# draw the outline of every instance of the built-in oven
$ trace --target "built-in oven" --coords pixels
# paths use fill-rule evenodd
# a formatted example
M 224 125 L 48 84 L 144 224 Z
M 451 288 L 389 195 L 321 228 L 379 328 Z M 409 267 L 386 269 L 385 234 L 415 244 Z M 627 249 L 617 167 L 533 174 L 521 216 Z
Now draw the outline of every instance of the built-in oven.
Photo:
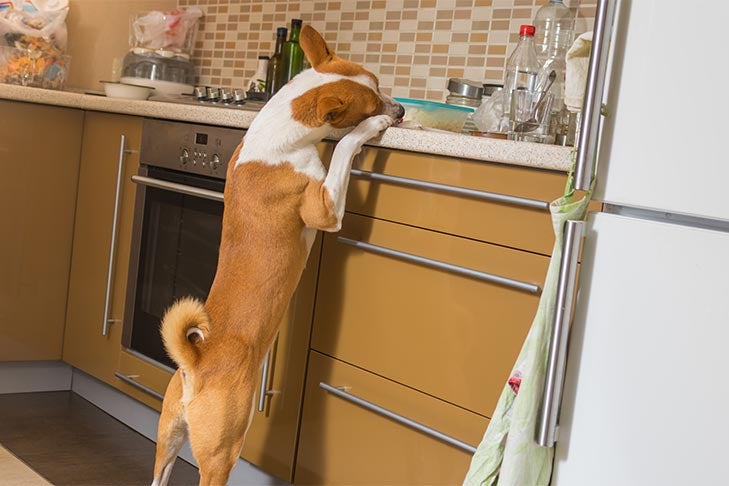
M 132 179 L 138 185 L 133 230 L 128 283 L 123 326 L 123 345 L 131 352 L 168 367 L 176 367 L 165 352 L 160 335 L 160 323 L 166 309 L 179 298 L 191 295 L 205 302 L 216 271 L 221 232 L 223 208 L 223 192 L 228 161 L 242 138 L 244 130 L 151 119 L 145 119 L 140 154 L 140 170 Z

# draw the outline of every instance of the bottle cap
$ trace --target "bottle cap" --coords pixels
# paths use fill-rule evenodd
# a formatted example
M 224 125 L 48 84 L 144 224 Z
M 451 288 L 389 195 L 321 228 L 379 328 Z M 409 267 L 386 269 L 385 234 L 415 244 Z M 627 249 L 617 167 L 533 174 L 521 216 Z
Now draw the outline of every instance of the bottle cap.
M 522 25 L 520 26 L 520 30 L 519 32 L 520 36 L 534 36 L 535 32 L 535 26 L 531 25 Z
M 302 25 L 302 20 L 300 19 L 292 19 L 291 26 L 292 24 L 292 28 L 299 27 L 303 26 Z
M 277 30 L 277 35 L 279 36 L 284 35 L 282 36 L 286 36 L 288 32 L 288 29 L 285 27 L 278 27 Z

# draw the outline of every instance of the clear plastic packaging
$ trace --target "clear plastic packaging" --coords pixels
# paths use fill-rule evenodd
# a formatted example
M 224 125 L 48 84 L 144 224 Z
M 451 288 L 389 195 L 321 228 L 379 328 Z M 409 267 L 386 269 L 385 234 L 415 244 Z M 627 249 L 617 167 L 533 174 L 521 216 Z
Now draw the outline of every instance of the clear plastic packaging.
M 130 47 L 137 53 L 143 50 L 157 51 L 171 55 L 182 55 L 189 58 L 194 46 L 194 40 L 196 32 L 198 19 L 202 16 L 202 11 L 195 6 L 186 10 L 178 9 L 170 11 L 152 11 L 133 15 L 130 20 Z

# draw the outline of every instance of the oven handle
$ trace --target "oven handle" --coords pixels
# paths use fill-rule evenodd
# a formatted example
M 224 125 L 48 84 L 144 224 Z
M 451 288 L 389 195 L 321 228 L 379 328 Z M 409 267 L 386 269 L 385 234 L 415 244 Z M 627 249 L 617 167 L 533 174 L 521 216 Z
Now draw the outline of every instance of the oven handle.
M 113 319 L 110 315 L 111 293 L 113 281 L 113 270 L 115 265 L 117 233 L 119 210 L 122 190 L 124 158 L 126 154 L 132 153 L 134 151 L 125 149 L 126 141 L 126 136 L 121 134 L 119 152 L 113 215 L 111 232 L 111 236 L 105 298 L 103 322 L 102 327 L 102 336 L 107 336 L 109 329 L 109 325 L 120 321 L 117 319 Z
M 144 176 L 135 175 L 131 177 L 133 182 L 141 185 L 166 190 L 173 192 L 216 201 L 223 202 L 223 193 L 172 182 Z

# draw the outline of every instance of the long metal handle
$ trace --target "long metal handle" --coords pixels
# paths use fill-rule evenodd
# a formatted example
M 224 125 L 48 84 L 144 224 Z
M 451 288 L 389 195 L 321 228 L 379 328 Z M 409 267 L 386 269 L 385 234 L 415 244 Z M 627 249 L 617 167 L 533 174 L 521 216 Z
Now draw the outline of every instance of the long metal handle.
M 572 312 L 579 250 L 584 231 L 584 221 L 567 221 L 565 225 L 563 245 L 561 256 L 554 320 L 552 324 L 552 329 L 543 395 L 535 432 L 535 440 L 540 446 L 551 447 L 555 444 L 557 437 L 557 421 L 563 386 L 566 362 L 567 343 Z
M 595 167 L 596 153 L 603 92 L 607 67 L 607 55 L 612 33 L 612 27 L 616 4 L 616 0 L 598 0 L 593 35 L 589 64 L 586 82 L 586 90 L 583 102 L 582 114 L 577 143 L 577 150 L 575 174 L 575 188 L 579 190 L 590 190 Z
M 270 349 L 265 356 L 262 369 L 260 386 L 259 393 L 259 399 L 257 409 L 258 412 L 264 412 L 265 408 L 265 403 L 266 397 L 272 395 L 274 391 L 268 390 L 269 375 L 270 367 L 271 353 Z
M 148 394 L 160 400 L 164 399 L 163 395 L 150 388 L 135 381 L 133 377 L 129 375 L 124 375 L 118 372 L 115 372 L 114 375 L 121 380 L 130 385 L 135 387 Z
M 541 290 L 540 286 L 532 283 L 525 282 L 456 265 L 380 246 L 340 236 L 337 241 L 366 251 L 387 256 L 433 268 L 491 283 L 497 284 L 533 294 L 539 294 Z
M 109 325 L 119 321 L 110 317 L 111 292 L 113 281 L 113 270 L 115 262 L 117 230 L 119 208 L 122 189 L 122 183 L 123 165 L 125 153 L 130 152 L 125 150 L 125 145 L 126 139 L 125 135 L 121 135 L 119 154 L 115 196 L 110 248 L 107 275 L 104 311 L 102 329 L 102 336 L 107 336 Z
M 222 202 L 223 200 L 223 193 L 172 182 L 144 176 L 135 175 L 131 177 L 133 182 L 142 185 L 167 190 L 173 192 L 202 198 Z
M 491 192 L 477 190 L 454 186 L 395 176 L 355 169 L 351 169 L 351 175 L 361 178 L 378 181 L 388 182 L 411 187 L 423 188 L 440 192 L 470 197 L 472 198 L 496 202 L 536 209 L 547 211 L 549 210 L 549 202 Z
M 408 418 L 342 390 L 342 389 L 320 381 L 319 387 L 338 397 L 393 420 L 403 425 L 407 426 L 427 435 L 442 441 L 450 445 L 454 446 L 471 454 L 475 453 L 476 447 L 466 443 L 432 428 Z

